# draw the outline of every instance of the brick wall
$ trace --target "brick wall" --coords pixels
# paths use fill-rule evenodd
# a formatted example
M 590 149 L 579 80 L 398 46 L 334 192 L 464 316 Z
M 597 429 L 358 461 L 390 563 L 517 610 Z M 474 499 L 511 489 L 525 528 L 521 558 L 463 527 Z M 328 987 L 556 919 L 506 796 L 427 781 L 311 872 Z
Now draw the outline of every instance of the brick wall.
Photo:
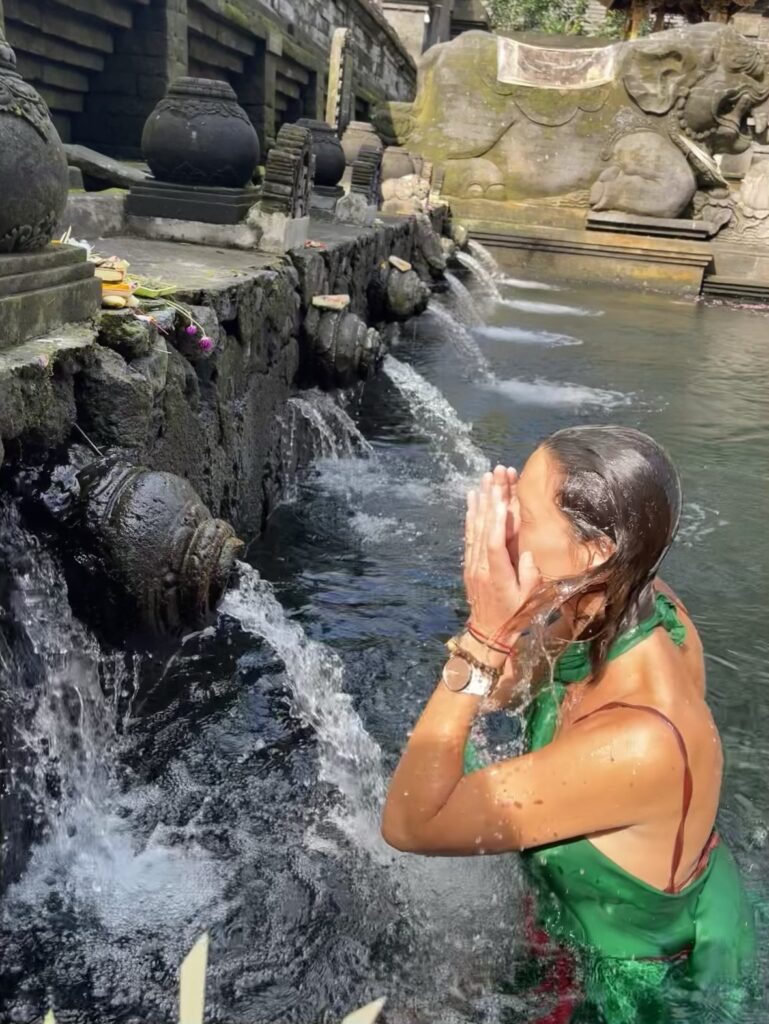
M 4 8 L 7 38 L 16 51 L 21 72 L 45 96 L 62 136 L 124 158 L 139 157 L 142 125 L 173 79 L 186 74 L 229 80 L 258 130 L 263 146 L 271 140 L 282 123 L 304 116 L 323 116 L 331 34 L 340 25 L 352 28 L 356 109 L 361 113 L 380 98 L 411 99 L 417 79 L 414 63 L 374 0 L 0 0 L 0 15 Z

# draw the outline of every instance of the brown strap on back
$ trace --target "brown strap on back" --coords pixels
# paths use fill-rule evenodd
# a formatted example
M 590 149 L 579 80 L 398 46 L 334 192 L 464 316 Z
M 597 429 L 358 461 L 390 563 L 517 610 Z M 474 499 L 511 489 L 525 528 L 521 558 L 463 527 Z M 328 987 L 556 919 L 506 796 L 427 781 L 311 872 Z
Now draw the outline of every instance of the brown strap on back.
M 627 709 L 645 711 L 658 717 L 671 729 L 677 741 L 684 765 L 682 805 L 681 819 L 677 832 L 673 851 L 669 883 L 664 891 L 669 894 L 678 891 L 675 884 L 675 879 L 683 853 L 685 826 L 692 798 L 693 788 L 693 781 L 689 763 L 687 749 L 682 735 L 676 725 L 661 711 L 653 707 L 622 702 L 610 702 L 576 719 L 575 724 L 603 711 L 617 709 Z

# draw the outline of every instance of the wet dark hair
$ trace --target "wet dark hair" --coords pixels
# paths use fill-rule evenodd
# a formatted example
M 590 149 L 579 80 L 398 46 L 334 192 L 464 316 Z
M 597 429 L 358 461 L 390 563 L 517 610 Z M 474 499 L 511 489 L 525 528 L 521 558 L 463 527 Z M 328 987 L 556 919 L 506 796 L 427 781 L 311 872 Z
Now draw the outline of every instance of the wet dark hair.
M 579 600 L 599 592 L 605 597 L 602 611 L 584 626 L 580 639 L 591 639 L 592 676 L 596 679 L 604 665 L 610 647 L 617 635 L 650 613 L 653 600 L 653 581 L 677 531 L 681 507 L 681 488 L 678 474 L 667 452 L 649 436 L 637 430 L 619 426 L 579 426 L 558 431 L 543 442 L 542 446 L 556 461 L 564 476 L 555 500 L 570 523 L 579 542 L 611 540 L 615 548 L 605 563 L 563 583 L 560 590 L 575 608 L 579 622 Z

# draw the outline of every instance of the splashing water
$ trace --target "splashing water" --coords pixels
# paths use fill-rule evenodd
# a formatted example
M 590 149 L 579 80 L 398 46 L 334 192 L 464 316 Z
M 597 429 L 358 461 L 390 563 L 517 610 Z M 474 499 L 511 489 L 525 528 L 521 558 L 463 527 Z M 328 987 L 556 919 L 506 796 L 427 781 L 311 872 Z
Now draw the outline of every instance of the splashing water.
M 384 371 L 406 402 L 415 421 L 428 435 L 438 457 L 449 457 L 454 469 L 475 474 L 483 473 L 489 469 L 489 460 L 472 440 L 470 427 L 460 420 L 456 412 L 440 391 L 426 380 L 408 364 L 403 363 L 391 356 L 385 358 Z
M 469 327 L 479 327 L 484 323 L 483 318 L 472 295 L 463 283 L 451 272 L 447 271 L 445 276 L 449 287 L 449 294 L 451 302 L 451 310 L 458 320 Z
M 490 277 L 494 279 L 501 277 L 501 270 L 495 258 L 488 248 L 476 240 L 470 239 L 467 245 L 470 253 L 476 260 Z
M 363 816 L 367 827 L 355 827 L 357 839 L 368 836 L 374 847 L 379 848 L 378 823 L 385 792 L 380 749 L 366 731 L 352 704 L 352 699 L 344 690 L 344 670 L 340 659 L 326 646 L 308 638 L 301 626 L 291 621 L 275 596 L 272 586 L 261 578 L 256 570 L 239 562 L 240 583 L 226 595 L 220 607 L 220 614 L 234 618 L 247 633 L 266 640 L 284 663 L 291 690 L 295 711 L 314 731 L 320 750 L 320 778 L 334 786 L 347 802 L 347 810 Z
M 514 326 L 485 326 L 475 330 L 475 335 L 493 342 L 507 342 L 511 343 L 541 345 L 552 347 L 577 346 L 582 344 L 581 340 L 568 335 L 543 330 L 527 329 Z
M 339 406 L 330 394 L 313 389 L 289 399 L 290 415 L 300 417 L 309 429 L 315 444 L 316 455 L 321 458 L 332 459 L 346 458 L 355 455 L 371 453 L 372 449 L 346 411 Z
M 483 354 L 474 338 L 465 326 L 454 318 L 449 311 L 435 301 L 431 301 L 428 307 L 428 313 L 440 321 L 441 325 L 448 339 L 463 359 L 465 363 L 478 379 L 491 382 L 495 379 L 493 372 L 488 361 Z
M 484 297 L 496 301 L 501 300 L 501 294 L 494 273 L 489 272 L 479 259 L 467 252 L 457 251 L 457 260 L 469 271 L 477 285 L 479 291 Z
M 630 404 L 631 396 L 614 391 L 567 383 L 556 383 L 541 379 L 530 381 L 511 379 L 494 383 L 487 386 L 521 404 L 552 406 L 566 406 L 576 408 L 587 406 L 605 409 L 611 409 Z
M 567 315 L 585 317 L 596 317 L 604 315 L 602 310 L 592 310 L 582 307 L 572 306 L 547 302 L 539 302 L 520 299 L 501 299 L 501 305 L 520 312 L 547 315 Z

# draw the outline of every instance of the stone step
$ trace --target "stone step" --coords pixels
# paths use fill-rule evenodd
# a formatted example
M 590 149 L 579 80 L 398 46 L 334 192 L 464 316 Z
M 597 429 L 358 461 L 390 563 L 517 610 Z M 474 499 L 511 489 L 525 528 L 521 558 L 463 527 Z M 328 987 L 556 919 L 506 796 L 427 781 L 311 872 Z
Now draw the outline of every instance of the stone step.
M 0 353 L 30 338 L 40 337 L 65 324 L 84 321 L 95 316 L 101 305 L 101 283 L 93 276 L 93 266 L 87 262 L 86 254 L 83 249 L 67 246 L 50 246 L 42 252 L 0 256 Z
M 72 262 L 63 266 L 35 272 L 34 277 L 35 290 L 41 290 L 53 286 L 79 280 L 92 279 L 94 275 L 92 266 L 86 262 Z M 0 278 L 0 299 L 10 295 L 20 294 L 30 290 L 30 274 L 7 274 Z
M 769 277 L 763 280 L 749 279 L 742 277 L 732 277 L 717 274 L 706 277 L 703 283 L 703 294 L 714 296 L 749 299 L 754 301 L 769 302 Z

